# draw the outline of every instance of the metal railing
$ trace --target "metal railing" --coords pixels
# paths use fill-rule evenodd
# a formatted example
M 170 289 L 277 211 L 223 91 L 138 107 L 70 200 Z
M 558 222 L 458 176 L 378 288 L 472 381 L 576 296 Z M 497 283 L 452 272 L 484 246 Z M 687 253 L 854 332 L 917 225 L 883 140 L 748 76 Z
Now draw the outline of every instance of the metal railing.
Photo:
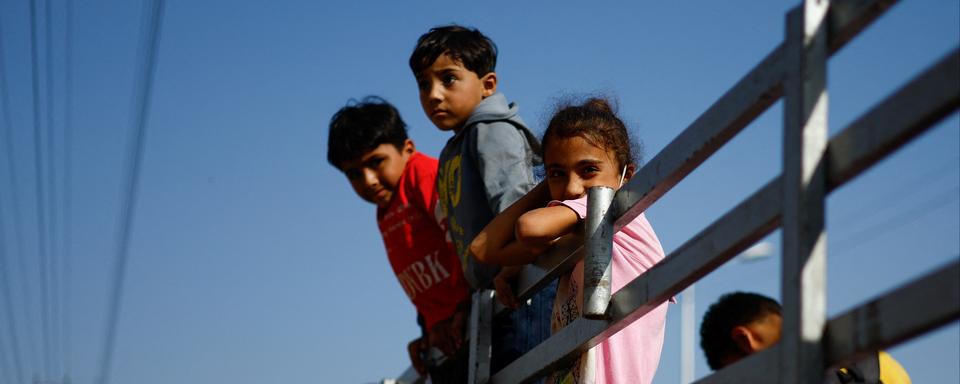
M 960 107 L 960 49 L 952 51 L 827 140 L 826 60 L 897 2 L 893 0 L 807 0 L 787 14 L 786 39 L 649 162 L 609 200 L 591 195 L 587 213 L 607 210 L 596 222 L 587 223 L 588 233 L 565 238 L 531 265 L 525 266 L 519 276 L 517 296 L 524 300 L 584 259 L 586 286 L 591 280 L 596 287 L 609 263 L 612 234 L 637 217 L 783 96 L 784 102 L 784 169 L 779 175 L 668 255 L 665 259 L 612 295 L 605 289 L 585 289 L 585 308 L 594 308 L 500 371 L 490 373 L 490 321 L 494 313 L 504 310 L 492 297 L 492 291 L 476 292 L 470 332 L 470 383 L 517 383 L 533 381 L 578 357 L 728 261 L 781 226 L 783 230 L 782 268 L 783 334 L 778 345 L 751 356 L 697 381 L 701 383 L 818 382 L 828 366 L 851 362 L 960 318 L 960 264 L 956 261 L 830 320 L 826 319 L 826 255 L 824 206 L 827 195 L 891 154 Z M 415 373 L 409 369 L 399 382 L 415 382 Z

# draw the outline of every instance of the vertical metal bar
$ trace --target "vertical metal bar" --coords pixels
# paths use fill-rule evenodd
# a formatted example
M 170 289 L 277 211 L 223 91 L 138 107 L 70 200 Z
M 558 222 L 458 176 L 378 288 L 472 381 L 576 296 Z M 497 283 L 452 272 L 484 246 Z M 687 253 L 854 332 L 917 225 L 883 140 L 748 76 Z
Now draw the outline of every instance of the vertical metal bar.
M 783 303 L 783 334 L 781 340 L 781 383 L 812 383 L 822 381 L 824 367 L 821 341 L 826 320 L 826 234 L 824 224 L 824 211 L 826 192 L 825 153 L 828 141 L 827 119 L 826 63 L 828 57 L 826 17 L 829 5 L 828 0 L 805 0 L 802 8 L 790 12 L 787 17 L 785 51 L 784 106 L 783 237 L 782 287 Z
M 615 192 L 613 188 L 602 186 L 588 188 L 587 213 L 585 221 L 585 247 L 587 252 L 584 259 L 583 281 L 584 287 L 584 299 L 582 316 L 591 319 L 601 319 L 606 318 L 606 312 L 611 296 L 611 266 L 613 231 L 614 219 L 606 219 L 606 213 L 613 199 Z
M 492 322 L 494 305 L 494 290 L 480 290 L 474 293 L 470 318 L 469 341 L 469 352 L 468 383 L 477 384 L 484 384 L 489 382 L 490 376 Z

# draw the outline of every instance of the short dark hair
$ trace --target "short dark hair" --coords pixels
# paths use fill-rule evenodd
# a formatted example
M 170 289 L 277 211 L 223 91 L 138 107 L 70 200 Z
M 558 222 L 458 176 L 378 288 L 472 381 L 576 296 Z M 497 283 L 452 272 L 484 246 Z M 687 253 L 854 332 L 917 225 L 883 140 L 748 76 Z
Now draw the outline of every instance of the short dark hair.
M 434 63 L 438 57 L 444 54 L 449 54 L 451 58 L 459 62 L 466 68 L 481 77 L 495 71 L 498 50 L 493 41 L 476 29 L 455 25 L 435 27 L 419 37 L 417 44 L 409 60 L 409 66 L 415 76 Z
M 772 314 L 780 316 L 782 311 L 781 306 L 776 300 L 760 294 L 745 292 L 735 292 L 723 295 L 717 302 L 711 305 L 704 316 L 700 329 L 701 346 L 711 369 L 717 370 L 723 367 L 723 356 L 739 354 L 739 350 L 731 337 L 731 332 L 735 327 L 746 325 Z
M 342 171 L 342 162 L 358 159 L 366 153 L 385 143 L 394 145 L 400 151 L 408 137 L 405 124 L 396 108 L 384 99 L 376 96 L 367 96 L 358 102 L 352 99 L 332 116 L 329 127 L 327 158 L 330 164 Z

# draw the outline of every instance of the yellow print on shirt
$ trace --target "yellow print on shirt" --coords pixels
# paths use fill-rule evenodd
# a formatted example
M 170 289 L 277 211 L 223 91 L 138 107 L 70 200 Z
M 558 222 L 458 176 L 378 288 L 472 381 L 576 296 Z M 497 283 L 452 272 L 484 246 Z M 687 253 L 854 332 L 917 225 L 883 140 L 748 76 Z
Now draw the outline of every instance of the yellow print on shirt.
M 452 206 L 453 207 L 457 207 L 459 203 L 461 195 L 461 156 L 459 154 L 446 163 L 445 175 L 446 187 L 451 194 L 449 194 L 449 200 Z
M 450 211 L 459 205 L 461 194 L 461 156 L 457 155 L 448 161 L 444 162 L 441 166 L 438 176 L 438 192 L 441 207 L 444 215 L 448 220 L 451 232 L 463 235 L 464 231 Z
M 464 243 L 462 237 L 465 231 L 451 211 L 458 206 L 460 201 L 462 180 L 461 163 L 462 157 L 458 154 L 449 160 L 442 163 L 438 173 L 438 192 L 440 204 L 444 215 L 447 219 L 448 225 L 448 234 L 452 235 L 452 241 L 456 252 L 460 259 L 463 268 L 466 269 L 467 263 Z

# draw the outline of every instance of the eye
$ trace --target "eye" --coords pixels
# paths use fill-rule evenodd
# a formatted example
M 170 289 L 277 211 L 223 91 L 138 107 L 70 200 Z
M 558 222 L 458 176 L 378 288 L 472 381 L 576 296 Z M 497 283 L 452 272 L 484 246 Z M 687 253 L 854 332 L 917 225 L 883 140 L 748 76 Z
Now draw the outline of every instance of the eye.
M 448 86 L 454 83 L 457 79 L 453 74 L 444 74 L 441 78 L 443 85 Z
M 381 157 L 377 157 L 369 160 L 368 164 L 367 162 L 367 167 L 372 168 L 378 168 L 384 163 L 385 159 L 385 158 Z
M 420 91 L 424 91 L 428 90 L 429 86 L 429 81 L 428 81 L 424 79 L 417 79 L 417 84 L 418 88 Z
M 551 170 L 547 170 L 547 178 L 554 179 L 559 178 L 564 176 L 564 172 L 560 170 L 554 169 L 549 169 Z
M 587 166 L 583 168 L 583 173 L 587 175 L 592 175 L 600 172 L 600 168 L 596 166 Z
M 348 180 L 356 180 L 360 178 L 361 176 L 361 172 L 357 169 L 348 169 L 344 171 L 344 172 Z

